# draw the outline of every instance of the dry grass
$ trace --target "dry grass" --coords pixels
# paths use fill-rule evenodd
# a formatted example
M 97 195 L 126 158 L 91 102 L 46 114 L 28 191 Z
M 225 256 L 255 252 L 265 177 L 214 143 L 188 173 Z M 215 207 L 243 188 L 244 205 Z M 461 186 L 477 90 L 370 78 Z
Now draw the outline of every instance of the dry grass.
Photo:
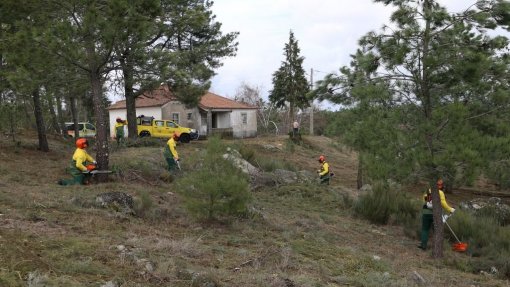
M 215 282 L 222 286 L 417 286 L 411 274 L 416 271 L 426 278 L 428 286 L 509 286 L 506 282 L 490 277 L 467 273 L 431 259 L 429 253 L 423 253 L 415 247 L 416 241 L 405 236 L 402 228 L 393 226 L 377 226 L 352 218 L 345 196 L 355 196 L 356 155 L 324 137 L 306 138 L 304 146 L 295 146 L 292 153 L 285 149 L 285 137 L 247 139 L 243 143 L 252 147 L 256 154 L 270 155 L 273 159 L 289 162 L 298 169 L 316 170 L 318 155 L 325 153 L 336 175 L 330 187 L 288 186 L 261 190 L 254 194 L 253 210 L 260 216 L 235 221 L 230 225 L 203 225 L 193 221 L 184 210 L 173 184 L 159 179 L 166 165 L 158 147 L 127 148 L 116 151 L 111 155 L 110 166 L 123 170 L 124 176 L 112 176 L 112 182 L 87 186 L 60 187 L 55 184 L 58 179 L 67 176 L 64 170 L 74 149 L 73 143 L 51 138 L 51 151 L 43 154 L 36 150 L 36 136 L 23 136 L 19 147 L 4 139 L 0 140 L 0 239 L 0 286 L 25 286 L 28 273 L 36 271 L 45 275 L 49 286 L 97 286 L 113 280 L 124 286 L 190 286 L 200 280 Z M 145 195 L 152 203 L 145 205 L 144 216 L 124 216 L 111 210 L 98 208 L 93 204 L 96 194 L 108 191 L 123 191 L 139 200 Z M 178 145 L 184 171 L 196 168 L 197 156 L 205 146 L 204 141 Z M 466 256 L 446 251 L 446 256 L 461 266 Z M 280 148 L 270 153 L 263 144 L 270 144 Z M 147 270 L 148 262 L 153 263 L 154 269 Z M 135 172 L 140 178 L 125 175 Z

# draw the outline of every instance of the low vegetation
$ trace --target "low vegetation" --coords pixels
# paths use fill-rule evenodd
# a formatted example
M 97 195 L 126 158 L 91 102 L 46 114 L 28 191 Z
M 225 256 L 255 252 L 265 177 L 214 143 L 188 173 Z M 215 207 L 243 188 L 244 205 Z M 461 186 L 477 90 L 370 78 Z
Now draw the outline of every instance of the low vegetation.
M 74 147 L 70 141 L 52 140 L 50 153 L 40 153 L 27 137 L 15 146 L 9 141 L 0 141 L 0 159 L 4 162 L 0 175 L 0 286 L 23 286 L 36 281 L 47 286 L 101 286 L 109 282 L 116 286 L 417 286 L 421 284 L 414 274 L 419 273 L 429 286 L 443 286 L 454 282 L 459 286 L 504 286 L 505 266 L 508 231 L 496 223 L 489 227 L 489 222 L 460 211 L 449 221 L 459 237 L 470 242 L 470 252 L 456 253 L 447 249 L 445 261 L 437 262 L 416 247 L 419 224 L 417 194 L 405 194 L 394 186 L 374 185 L 374 192 L 358 197 L 350 166 L 356 162 L 356 156 L 345 151 L 339 152 L 327 137 L 304 138 L 306 147 L 297 143 L 292 154 L 285 147 L 286 137 L 250 139 L 243 141 L 253 161 L 268 158 L 283 166 L 292 165 L 295 170 L 313 171 L 317 168 L 316 153 L 325 152 L 336 173 L 329 187 L 313 184 L 291 184 L 261 188 L 254 192 L 247 192 L 247 178 L 229 167 L 219 158 L 225 146 L 236 146 L 237 142 L 210 140 L 178 145 L 183 172 L 169 180 L 164 180 L 165 166 L 160 146 L 121 148 L 113 151 L 111 165 L 116 171 L 110 182 L 85 186 L 58 187 L 55 180 L 67 176 L 64 171 Z M 123 192 L 133 196 L 135 216 L 95 205 L 95 196 L 105 192 Z M 211 206 L 207 200 L 217 196 L 221 200 Z M 414 232 L 408 232 L 398 224 L 408 224 Z M 414 211 L 414 223 L 406 223 L 412 216 L 411 207 Z M 494 276 L 489 272 L 493 266 L 499 270 Z M 365 217 L 364 209 L 376 209 Z M 368 199 L 380 202 L 374 207 Z

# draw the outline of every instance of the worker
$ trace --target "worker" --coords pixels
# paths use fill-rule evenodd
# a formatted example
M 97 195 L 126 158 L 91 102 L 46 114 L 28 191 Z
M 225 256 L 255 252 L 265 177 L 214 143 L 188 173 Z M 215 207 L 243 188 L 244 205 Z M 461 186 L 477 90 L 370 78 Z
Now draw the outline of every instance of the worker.
M 75 143 L 76 149 L 73 155 L 69 170 L 74 179 L 60 180 L 58 182 L 59 185 L 70 185 L 81 184 L 79 185 L 88 184 L 91 175 L 87 167 L 88 164 L 97 165 L 96 161 L 87 153 L 86 149 L 89 145 L 87 139 L 83 138 L 79 138 Z
M 167 162 L 168 166 L 168 170 L 172 173 L 173 173 L 179 169 L 180 169 L 179 161 L 179 157 L 178 153 L 176 149 L 176 143 L 179 139 L 180 134 L 178 132 L 174 132 L 172 136 L 167 142 L 167 144 L 165 147 L 164 152 L 164 156 Z
M 124 126 L 127 125 L 127 120 L 123 120 L 119 117 L 116 118 L 115 129 L 115 136 L 117 143 L 118 146 L 122 143 L 124 142 Z
M 320 181 L 321 184 L 325 184 L 329 185 L 330 179 L 329 164 L 326 162 L 325 157 L 324 155 L 320 155 L 318 160 L 321 165 L 321 169 L 316 171 L 319 173 Z
M 427 250 L 427 244 L 429 235 L 429 231 L 433 224 L 433 213 L 432 196 L 432 192 L 430 187 L 427 192 L 423 196 L 423 202 L 424 202 L 422 210 L 422 222 L 421 239 L 421 243 L 418 247 L 423 250 Z M 447 202 L 443 191 L 444 185 L 443 180 L 439 179 L 436 184 L 439 194 L 441 205 L 443 209 L 451 214 L 454 214 L 455 209 L 449 206 Z

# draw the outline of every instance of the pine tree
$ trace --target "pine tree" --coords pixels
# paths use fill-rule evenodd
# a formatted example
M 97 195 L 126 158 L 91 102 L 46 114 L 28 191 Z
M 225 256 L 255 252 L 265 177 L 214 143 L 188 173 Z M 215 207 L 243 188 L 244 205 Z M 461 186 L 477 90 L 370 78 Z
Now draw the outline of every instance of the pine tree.
M 300 49 L 292 31 L 289 32 L 289 41 L 286 45 L 285 43 L 284 52 L 285 59 L 278 70 L 274 72 L 272 81 L 273 85 L 273 90 L 270 91 L 269 98 L 270 102 L 276 104 L 277 108 L 285 107 L 287 102 L 289 105 L 289 116 L 292 121 L 294 115 L 294 109 L 295 107 L 303 109 L 309 106 L 309 101 L 306 94 L 309 92 L 309 85 L 305 76 L 305 72 L 302 66 L 304 57 L 300 56 Z
M 341 77 L 329 76 L 315 93 L 320 97 L 351 106 L 354 118 L 346 133 L 357 148 L 363 151 L 363 157 L 371 166 L 370 176 L 386 179 L 395 178 L 401 180 L 425 180 L 432 184 L 439 177 L 459 184 L 472 182 L 491 161 L 486 155 L 504 144 L 510 145 L 509 128 L 499 125 L 495 128 L 491 123 L 508 120 L 510 100 L 507 96 L 509 85 L 508 70 L 509 58 L 506 50 L 508 39 L 501 36 L 489 36 L 485 31 L 501 26 L 508 27 L 509 4 L 505 1 L 481 1 L 461 14 L 450 14 L 434 0 L 414 1 L 377 1 L 393 5 L 398 9 L 392 15 L 393 29 L 386 27 L 381 34 L 370 32 L 360 40 L 360 47 L 354 57 L 350 68 L 341 68 Z M 442 257 L 442 244 L 443 232 L 438 192 L 434 192 L 434 258 Z M 510 151 L 505 149 L 497 155 L 508 159 Z

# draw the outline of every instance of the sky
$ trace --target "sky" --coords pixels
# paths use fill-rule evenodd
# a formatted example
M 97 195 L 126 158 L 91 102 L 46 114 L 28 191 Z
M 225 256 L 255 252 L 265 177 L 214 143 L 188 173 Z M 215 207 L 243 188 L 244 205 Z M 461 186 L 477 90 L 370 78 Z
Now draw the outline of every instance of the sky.
M 251 86 L 259 86 L 263 98 L 267 100 L 268 91 L 272 89 L 272 74 L 278 69 L 285 58 L 283 54 L 284 45 L 289 41 L 289 33 L 292 29 L 301 51 L 300 55 L 304 57 L 303 67 L 309 80 L 313 70 L 313 78 L 314 82 L 323 78 L 326 74 L 338 71 L 340 67 L 350 64 L 350 55 L 356 51 L 359 38 L 371 31 L 379 31 L 384 24 L 388 24 L 393 7 L 367 0 L 216 0 L 211 8 L 218 22 L 222 23 L 222 33 L 238 31 L 240 34 L 237 39 L 239 44 L 237 56 L 223 59 L 224 66 L 216 70 L 216 75 L 212 80 L 211 92 L 232 99 L 243 82 Z M 449 0 L 439 0 L 452 12 L 459 12 L 466 8 L 471 1 Z M 326 108 L 335 109 L 332 105 L 324 103 Z

